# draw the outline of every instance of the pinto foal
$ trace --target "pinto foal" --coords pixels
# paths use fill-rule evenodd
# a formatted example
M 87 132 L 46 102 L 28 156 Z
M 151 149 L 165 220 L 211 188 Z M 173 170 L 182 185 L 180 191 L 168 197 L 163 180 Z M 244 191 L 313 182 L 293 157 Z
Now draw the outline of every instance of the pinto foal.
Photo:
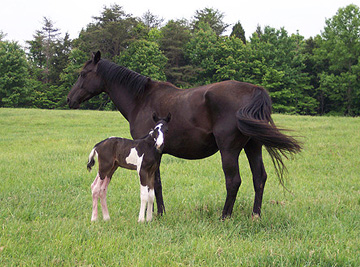
M 146 205 L 147 203 L 147 213 L 146 220 L 151 222 L 153 208 L 154 196 L 155 171 L 159 168 L 161 159 L 162 152 L 164 145 L 164 135 L 168 129 L 167 123 L 170 121 L 171 116 L 170 112 L 166 118 L 158 118 L 154 112 L 153 119 L 156 123 L 154 129 L 150 131 L 148 135 L 141 139 L 132 140 L 116 137 L 111 137 L 102 141 L 95 145 L 90 154 L 87 167 L 90 172 L 95 163 L 94 157 L 97 155 L 99 163 L 99 169 L 96 177 L 91 186 L 93 202 L 92 216 L 91 220 L 96 222 L 98 213 L 97 205 L 99 196 L 104 220 L 109 220 L 110 218 L 106 202 L 106 197 L 107 189 L 113 174 L 118 167 L 134 170 L 136 170 L 140 178 L 140 193 L 141 203 L 138 222 L 144 222 Z

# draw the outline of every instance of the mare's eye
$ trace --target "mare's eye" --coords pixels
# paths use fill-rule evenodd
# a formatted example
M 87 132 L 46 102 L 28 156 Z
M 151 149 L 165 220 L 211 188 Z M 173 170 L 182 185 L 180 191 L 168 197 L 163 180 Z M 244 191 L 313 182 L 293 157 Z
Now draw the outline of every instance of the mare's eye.
M 80 75 L 83 79 L 84 78 L 86 77 L 86 73 L 85 72 L 81 72 Z

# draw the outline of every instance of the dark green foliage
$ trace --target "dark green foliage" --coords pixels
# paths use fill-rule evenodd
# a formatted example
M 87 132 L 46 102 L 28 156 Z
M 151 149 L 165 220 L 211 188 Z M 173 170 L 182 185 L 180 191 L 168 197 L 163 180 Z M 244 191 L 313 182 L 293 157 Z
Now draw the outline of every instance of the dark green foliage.
M 242 40 L 244 44 L 246 44 L 246 40 L 245 31 L 242 26 L 240 22 L 240 21 L 238 22 L 233 26 L 232 31 L 230 35 L 230 37 L 236 37 Z
M 215 33 L 219 36 L 224 33 L 227 28 L 230 25 L 226 24 L 223 20 L 224 18 L 224 14 L 218 10 L 210 8 L 205 8 L 201 10 L 198 10 L 194 13 L 196 13 L 192 22 L 193 30 L 197 30 L 201 28 L 203 23 L 208 24 Z
M 132 70 L 146 76 L 150 77 L 155 80 L 165 81 L 166 77 L 164 71 L 165 66 L 167 59 L 160 50 L 158 45 L 156 43 L 145 40 L 139 40 L 131 43 L 129 47 L 122 53 L 116 58 L 115 62 Z
M 27 88 L 27 83 L 29 78 L 28 69 L 28 64 L 26 60 L 25 54 L 19 45 L 15 42 L 0 41 L 0 107 L 23 107 L 28 105 L 30 101 L 31 96 L 29 91 Z

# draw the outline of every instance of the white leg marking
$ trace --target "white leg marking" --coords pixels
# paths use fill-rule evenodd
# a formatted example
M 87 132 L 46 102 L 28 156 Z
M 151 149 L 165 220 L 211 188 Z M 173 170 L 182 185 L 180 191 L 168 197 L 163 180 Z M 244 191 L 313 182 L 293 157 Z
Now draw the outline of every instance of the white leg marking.
M 106 199 L 107 189 L 110 182 L 110 178 L 106 177 L 102 182 L 100 190 L 100 200 L 102 209 L 103 217 L 103 218 L 105 221 L 110 219 L 110 218 L 107 206 Z
M 146 205 L 148 201 L 148 186 L 144 186 L 140 185 L 140 196 L 141 202 L 139 215 L 138 222 L 144 222 L 145 220 L 145 213 Z
M 139 157 L 138 154 L 137 150 L 134 148 L 133 147 L 130 151 L 130 154 L 126 158 L 125 160 L 127 164 L 131 164 L 137 166 L 137 171 L 139 175 L 140 171 L 140 170 L 144 154 L 143 155 Z
M 150 222 L 152 219 L 153 205 L 155 196 L 154 191 L 154 189 L 150 189 L 148 193 L 148 199 L 147 212 L 147 216 L 146 218 L 147 222 Z
M 99 195 L 100 191 L 100 177 L 98 173 L 94 181 L 91 186 L 93 203 L 92 214 L 92 216 L 91 221 L 95 221 L 97 220 L 98 212 L 98 207 L 97 209 Z

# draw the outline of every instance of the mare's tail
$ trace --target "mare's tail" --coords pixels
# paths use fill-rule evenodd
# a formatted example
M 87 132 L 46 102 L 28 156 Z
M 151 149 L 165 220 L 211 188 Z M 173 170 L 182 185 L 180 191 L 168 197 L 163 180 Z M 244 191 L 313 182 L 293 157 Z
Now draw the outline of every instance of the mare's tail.
M 89 172 L 90 172 L 92 168 L 95 164 L 95 160 L 94 158 L 97 154 L 96 149 L 96 145 L 92 150 L 89 155 L 89 159 L 87 164 L 87 168 Z
M 238 129 L 245 135 L 263 144 L 266 148 L 271 157 L 277 174 L 280 180 L 281 184 L 283 184 L 283 176 L 286 169 L 282 159 L 283 155 L 286 159 L 289 154 L 291 155 L 300 152 L 302 147 L 300 143 L 292 137 L 284 134 L 276 126 L 271 117 L 272 107 L 272 103 L 270 97 L 264 88 L 258 87 L 258 89 L 255 93 L 251 101 L 244 107 L 239 110 L 236 115 Z

